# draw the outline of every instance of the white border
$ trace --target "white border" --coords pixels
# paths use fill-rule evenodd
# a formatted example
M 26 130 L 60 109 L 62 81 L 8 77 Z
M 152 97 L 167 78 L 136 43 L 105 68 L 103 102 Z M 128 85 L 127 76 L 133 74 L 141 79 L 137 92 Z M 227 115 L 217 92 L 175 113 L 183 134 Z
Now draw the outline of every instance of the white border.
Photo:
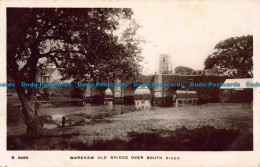
M 260 140 L 259 136 L 260 132 L 260 109 L 259 105 L 260 97 L 259 98 L 260 88 L 254 88 L 254 151 L 223 151 L 215 152 L 205 151 L 207 152 L 189 151 L 184 152 L 178 151 L 6 151 L 6 89 L 1 87 L 0 92 L 0 150 L 0 167 L 7 165 L 8 166 L 88 166 L 158 166 L 233 166 L 260 166 Z M 47 0 L 40 2 L 41 1 L 25 0 L 11 0 L 7 1 L 1 0 L 0 16 L 1 24 L 0 28 L 1 38 L 0 51 L 1 60 L 0 71 L 0 82 L 6 82 L 6 7 L 126 7 L 141 6 L 145 7 L 149 3 L 159 4 L 162 3 L 170 3 L 171 1 L 120 1 L 107 0 L 93 1 L 75 1 Z M 241 5 L 249 3 L 254 3 L 255 9 L 253 7 L 255 24 L 253 28 L 254 30 L 253 37 L 254 35 L 254 82 L 260 82 L 260 23 L 260 0 L 250 1 L 230 1 L 229 3 L 241 3 Z M 154 155 L 155 156 L 177 156 L 182 159 L 178 161 L 166 160 L 104 160 L 97 159 L 93 160 L 69 160 L 70 155 L 92 155 L 96 157 L 99 156 L 120 156 L 124 155 L 133 156 L 141 155 L 146 156 Z M 28 160 L 12 160 L 10 156 L 24 155 L 29 155 L 30 159 Z M 210 1 L 213 3 L 227 3 L 226 1 Z

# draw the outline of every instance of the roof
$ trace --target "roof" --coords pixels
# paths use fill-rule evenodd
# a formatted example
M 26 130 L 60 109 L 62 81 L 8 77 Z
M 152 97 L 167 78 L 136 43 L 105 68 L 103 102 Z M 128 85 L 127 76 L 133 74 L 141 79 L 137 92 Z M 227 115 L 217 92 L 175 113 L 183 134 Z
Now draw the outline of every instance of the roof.
M 221 89 L 237 89 L 241 88 L 239 89 L 248 88 L 253 88 L 251 87 L 247 87 L 246 84 L 247 82 L 251 82 L 251 83 L 253 82 L 253 78 L 240 78 L 236 79 L 226 79 L 224 83 L 220 88 Z M 239 83 L 240 85 L 240 87 L 236 87 L 232 86 L 228 87 L 224 85 L 227 84 L 232 84 L 230 83 L 236 84 L 234 83 Z

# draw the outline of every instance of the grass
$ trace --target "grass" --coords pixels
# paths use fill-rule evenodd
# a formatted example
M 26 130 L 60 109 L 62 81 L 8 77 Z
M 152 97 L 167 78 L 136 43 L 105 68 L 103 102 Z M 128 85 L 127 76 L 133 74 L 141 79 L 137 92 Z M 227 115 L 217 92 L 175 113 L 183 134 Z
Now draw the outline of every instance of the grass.
M 8 136 L 7 150 L 158 150 L 168 150 L 203 151 L 214 151 L 253 150 L 253 113 L 251 104 L 245 103 L 214 103 L 203 105 L 193 106 L 189 106 L 181 108 L 155 108 L 152 110 L 146 110 L 126 113 L 107 117 L 97 116 L 98 121 L 91 124 L 84 122 L 76 126 L 70 126 L 62 128 L 57 128 L 49 130 L 44 129 L 38 133 L 27 135 Z

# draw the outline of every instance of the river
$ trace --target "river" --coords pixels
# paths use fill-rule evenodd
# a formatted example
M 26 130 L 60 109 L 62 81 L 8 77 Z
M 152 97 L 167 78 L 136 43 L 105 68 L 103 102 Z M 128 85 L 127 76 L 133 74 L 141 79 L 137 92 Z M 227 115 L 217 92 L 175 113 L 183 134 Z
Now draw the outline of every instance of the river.
M 85 124 L 91 124 L 105 122 L 105 123 L 110 121 L 106 119 L 115 115 L 122 114 L 130 112 L 137 112 L 141 110 L 148 110 L 152 108 L 150 100 L 135 100 L 135 103 L 132 105 L 113 105 L 113 100 L 105 100 L 104 103 L 100 105 L 85 103 L 84 106 L 80 106 L 74 103 L 69 101 L 65 102 L 49 103 L 44 103 L 40 104 L 39 114 L 43 127 L 49 129 L 61 127 L 74 126 Z M 8 105 L 7 108 L 8 113 L 7 118 L 7 135 L 17 135 L 26 133 L 26 127 L 24 119 L 24 115 L 21 112 L 19 106 L 14 106 Z

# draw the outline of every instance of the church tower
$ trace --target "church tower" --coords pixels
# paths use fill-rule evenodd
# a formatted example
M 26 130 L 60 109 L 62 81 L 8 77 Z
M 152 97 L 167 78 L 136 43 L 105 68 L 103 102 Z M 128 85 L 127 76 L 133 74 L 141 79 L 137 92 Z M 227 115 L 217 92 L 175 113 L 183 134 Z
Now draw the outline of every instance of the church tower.
M 160 54 L 159 59 L 159 74 L 168 74 L 172 73 L 172 69 L 171 58 L 169 54 Z

